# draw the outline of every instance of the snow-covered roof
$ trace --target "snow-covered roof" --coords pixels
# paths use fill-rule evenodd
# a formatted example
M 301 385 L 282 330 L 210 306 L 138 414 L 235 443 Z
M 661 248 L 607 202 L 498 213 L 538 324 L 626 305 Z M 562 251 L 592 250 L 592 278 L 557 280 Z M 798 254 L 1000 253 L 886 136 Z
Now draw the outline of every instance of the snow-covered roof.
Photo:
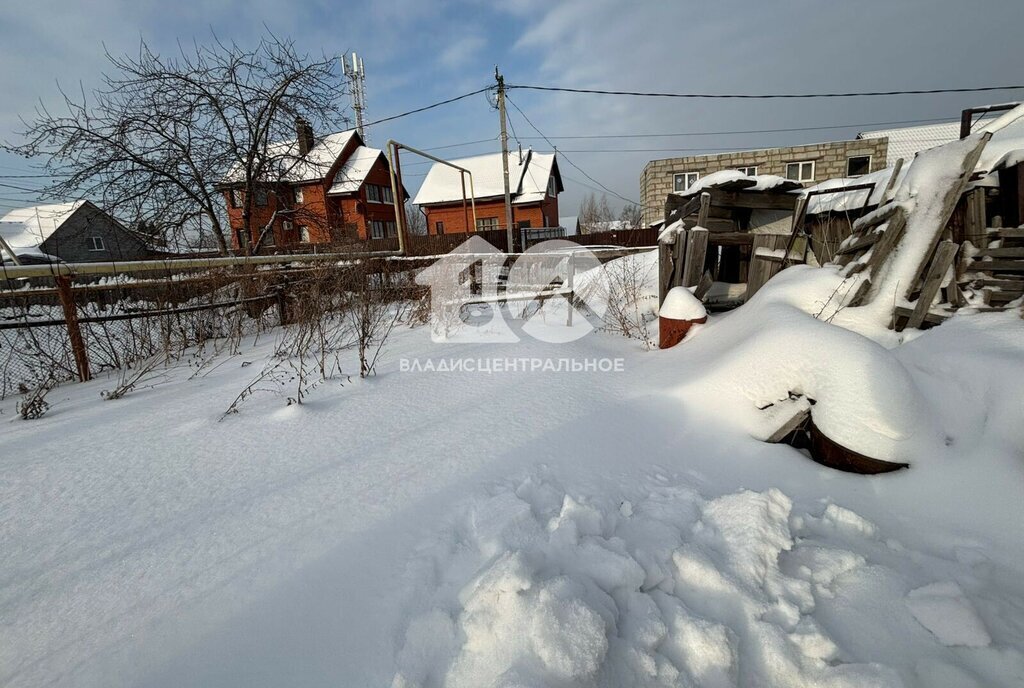
M 871 183 L 876 184 L 872 190 L 862 189 L 844 192 L 810 196 L 806 212 L 812 214 L 827 212 L 845 212 L 859 210 L 866 206 L 871 207 L 879 204 L 895 167 L 887 168 L 856 177 L 838 178 L 826 180 L 805 190 L 806 192 L 830 190 Z M 904 177 L 913 158 L 904 162 L 897 184 Z
M 515 152 L 509 154 L 509 172 L 510 190 L 514 204 L 534 203 L 544 199 L 549 177 L 558 170 L 554 153 L 548 154 L 528 150 L 521 153 Z M 415 205 L 426 205 L 461 202 L 463 198 L 462 175 L 457 169 L 436 162 L 430 169 L 414 200 Z M 502 196 L 504 192 L 502 158 L 500 153 L 450 160 L 453 165 L 466 169 L 472 174 L 473 192 L 477 200 Z M 467 178 L 466 196 L 470 193 L 469 182 Z
M 344 194 L 357 192 L 362 185 L 373 166 L 383 153 L 380 149 L 372 148 L 365 146 L 360 146 L 355 149 L 336 174 L 328 194 Z
M 80 200 L 75 202 L 56 204 L 40 205 L 12 210 L 0 219 L 0 233 L 13 249 L 21 249 L 36 248 L 44 242 L 76 211 L 87 201 Z
M 898 158 L 903 158 L 906 163 L 913 159 L 916 153 L 959 139 L 960 127 L 960 121 L 862 132 L 858 134 L 858 138 L 865 139 L 888 138 L 886 165 L 893 166 Z
M 994 134 L 984 149 L 975 169 L 975 174 L 987 175 L 996 170 L 1024 162 L 1024 105 L 1019 105 L 1014 109 L 994 118 L 985 118 L 975 122 L 974 133 L 991 130 Z M 858 210 L 866 206 L 871 207 L 879 204 L 893 171 L 893 164 L 885 169 L 857 177 L 830 179 L 807 189 L 808 191 L 831 189 L 874 182 L 876 187 L 871 191 L 871 198 L 867 199 L 868 190 L 862 190 L 811 197 L 807 210 L 808 214 Z M 910 152 L 912 147 L 899 148 L 904 153 L 896 155 L 895 159 L 903 157 L 904 163 L 894 188 L 900 184 L 921 152 L 959 140 L 959 122 L 951 139 Z M 915 129 L 926 129 L 930 127 L 913 127 L 902 130 L 887 130 L 897 132 Z M 893 139 L 890 139 L 890 159 L 892 159 Z M 924 146 L 924 139 L 918 138 L 916 142 Z M 952 123 L 931 126 L 946 126 Z
M 299 154 L 298 140 L 294 139 L 273 143 L 267 146 L 267 156 L 278 169 L 269 175 L 273 181 L 285 181 L 294 183 L 313 182 L 324 179 L 353 136 L 358 136 L 355 129 L 326 135 L 318 140 L 304 157 Z M 221 183 L 229 184 L 244 181 L 244 174 L 241 164 L 236 163 Z
M 747 191 L 766 191 L 770 190 L 785 191 L 801 188 L 800 183 L 775 175 L 747 175 L 737 170 L 721 170 L 704 176 L 700 178 L 686 190 L 677 195 L 684 196 L 691 196 L 699 193 L 704 190 L 738 182 L 746 183 L 742 190 Z

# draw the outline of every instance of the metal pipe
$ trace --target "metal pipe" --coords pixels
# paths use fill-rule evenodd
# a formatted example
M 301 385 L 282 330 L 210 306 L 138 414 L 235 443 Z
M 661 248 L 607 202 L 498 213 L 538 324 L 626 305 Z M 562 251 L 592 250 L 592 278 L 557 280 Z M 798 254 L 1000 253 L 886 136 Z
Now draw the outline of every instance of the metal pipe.
M 195 258 L 127 261 L 111 261 L 88 263 L 62 263 L 39 265 L 6 266 L 0 273 L 0 277 L 12 278 L 35 277 L 50 277 L 95 274 L 117 274 L 125 272 L 139 272 L 164 270 L 171 271 L 183 269 L 203 269 L 249 265 L 267 265 L 297 262 L 335 261 L 370 258 L 385 258 L 398 256 L 398 251 L 374 251 L 373 252 L 240 256 L 209 258 Z

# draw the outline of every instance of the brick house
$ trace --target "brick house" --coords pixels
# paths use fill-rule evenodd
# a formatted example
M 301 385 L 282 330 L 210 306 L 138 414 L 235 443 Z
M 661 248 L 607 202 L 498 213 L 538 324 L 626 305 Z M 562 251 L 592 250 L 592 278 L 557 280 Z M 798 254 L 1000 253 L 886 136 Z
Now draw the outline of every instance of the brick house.
M 234 249 L 259 244 L 259 248 L 342 242 L 396 236 L 397 232 L 389 165 L 383 151 L 366 146 L 356 130 L 332 133 L 317 140 L 307 122 L 298 121 L 296 139 L 273 144 L 268 151 L 281 171 L 274 180 L 268 180 L 256 189 L 251 211 L 249 236 L 245 236 L 243 219 L 244 185 L 234 170 L 218 187 L 225 195 Z M 403 201 L 409 197 L 403 190 Z
M 777 175 L 809 186 L 826 179 L 857 176 L 886 168 L 888 139 L 883 137 L 824 143 L 655 160 L 646 164 L 640 179 L 642 205 L 644 209 L 644 226 L 650 226 L 663 218 L 664 206 L 669 193 L 682 193 L 702 177 L 714 172 L 726 170 L 738 170 L 750 176 L 763 175 Z
M 462 176 L 456 169 L 437 163 L 433 164 L 413 202 L 425 215 L 428 235 L 506 229 L 502 157 L 500 153 L 454 160 L 450 163 L 471 171 L 476 205 L 476 225 L 471 227 L 472 217 L 467 221 L 467 214 L 463 206 Z M 564 190 L 555 154 L 539 153 L 528 149 L 522 152 L 514 152 L 509 155 L 510 189 L 514 227 L 522 229 L 557 227 L 559 222 L 558 211 L 558 194 Z M 466 197 L 470 194 L 469 182 L 467 178 Z

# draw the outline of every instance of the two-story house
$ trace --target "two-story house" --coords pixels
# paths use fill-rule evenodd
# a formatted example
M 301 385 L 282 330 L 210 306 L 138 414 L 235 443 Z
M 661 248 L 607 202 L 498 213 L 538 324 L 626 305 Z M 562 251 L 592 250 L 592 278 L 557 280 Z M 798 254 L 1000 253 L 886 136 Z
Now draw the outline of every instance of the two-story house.
M 343 131 L 316 138 L 309 124 L 301 120 L 296 123 L 297 139 L 271 144 L 267 155 L 273 158 L 274 177 L 256 186 L 251 206 L 248 235 L 244 230 L 243 209 L 245 202 L 244 184 L 237 170 L 233 170 L 219 186 L 225 197 L 234 248 L 249 246 L 267 247 L 301 244 L 331 243 L 397 236 L 397 230 L 389 164 L 382 150 L 366 146 L 356 130 Z M 409 197 L 403 188 L 402 203 Z
M 476 226 L 469 226 L 464 208 L 464 198 L 468 199 L 471 193 L 468 177 L 463 188 L 463 175 L 457 169 L 438 163 L 432 165 L 414 201 L 426 217 L 428 234 L 441 234 L 506 229 L 502 156 L 498 153 L 453 160 L 452 164 L 469 171 L 472 175 L 472 192 L 475 202 Z M 529 150 L 509 153 L 509 176 L 513 226 L 520 229 L 557 227 L 559 222 L 558 209 L 558 194 L 564 190 L 555 154 L 540 153 Z

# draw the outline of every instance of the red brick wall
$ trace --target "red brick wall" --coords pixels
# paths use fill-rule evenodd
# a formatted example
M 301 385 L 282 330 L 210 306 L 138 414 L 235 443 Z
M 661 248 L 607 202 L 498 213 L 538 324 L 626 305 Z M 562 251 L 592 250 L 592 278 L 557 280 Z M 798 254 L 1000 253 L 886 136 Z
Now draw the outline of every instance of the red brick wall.
M 370 237 L 368 220 L 395 221 L 395 212 L 392 204 L 373 203 L 366 200 L 366 182 L 390 187 L 390 175 L 386 161 L 381 157 L 375 162 L 364 184 L 355 195 L 340 197 L 329 197 L 326 193 L 328 187 L 323 181 L 300 185 L 303 192 L 303 203 L 292 204 L 292 189 L 283 187 L 278 194 L 268 193 L 268 205 L 261 207 L 253 207 L 250 223 L 251 238 L 249 243 L 254 243 L 262 229 L 271 218 L 276 208 L 293 207 L 294 213 L 288 217 L 280 216 L 276 219 L 273 227 L 275 244 L 279 246 L 298 243 L 300 238 L 299 226 L 308 226 L 311 243 L 326 243 L 343 237 L 365 239 Z M 243 226 L 242 208 L 231 208 L 229 194 L 225 191 L 224 196 L 232 232 L 231 242 L 235 249 L 239 248 L 236 231 Z M 292 231 L 284 231 L 283 222 L 289 218 L 293 225 Z M 333 170 L 327 179 L 333 179 Z
M 543 202 L 533 204 L 512 206 L 514 225 L 524 221 L 529 221 L 532 228 L 558 225 L 558 199 L 548 197 Z M 427 230 L 429 234 L 437 234 L 436 222 L 440 221 L 444 222 L 444 233 L 465 233 L 468 229 L 461 203 L 423 208 L 427 221 Z M 498 222 L 497 228 L 506 229 L 504 200 L 494 200 L 476 203 L 476 219 L 496 217 Z M 468 222 L 472 223 L 472 213 L 470 209 Z

